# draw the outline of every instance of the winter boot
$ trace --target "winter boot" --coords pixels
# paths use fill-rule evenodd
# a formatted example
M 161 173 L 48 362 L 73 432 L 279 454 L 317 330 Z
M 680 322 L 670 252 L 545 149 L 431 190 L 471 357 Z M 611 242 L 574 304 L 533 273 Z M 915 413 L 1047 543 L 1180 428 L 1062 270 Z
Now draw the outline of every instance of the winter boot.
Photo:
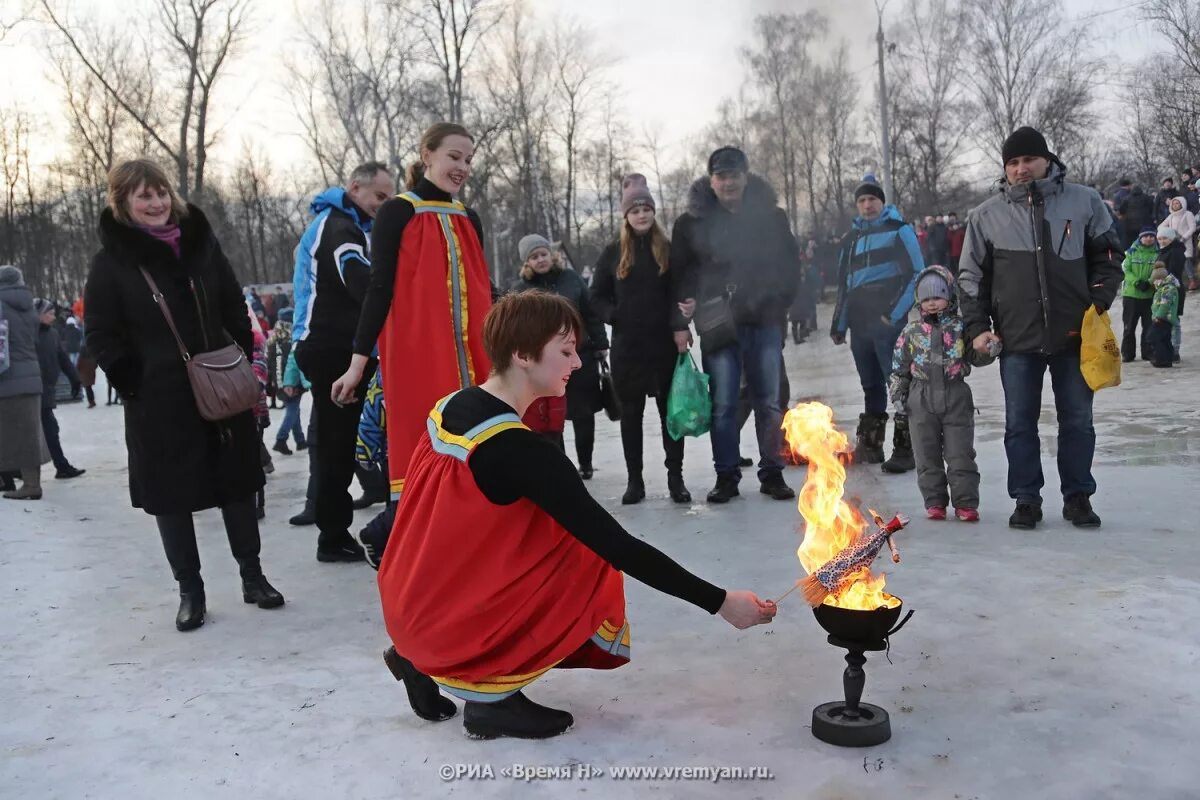
M 310 526 L 315 524 L 315 512 L 311 502 L 306 502 L 303 510 L 289 519 L 289 525 L 296 526 Z
M 180 603 L 175 622 L 177 630 L 183 632 L 198 628 L 204 624 L 206 609 L 206 602 L 205 593 L 202 587 L 198 589 L 186 590 L 181 589 L 180 596 Z
M 871 464 L 880 463 L 884 461 L 883 445 L 887 418 L 887 414 L 864 414 L 860 415 L 856 438 L 854 457 L 854 463 Z
M 464 727 L 469 735 L 476 738 L 491 739 L 501 737 L 509 737 L 529 739 L 545 739 L 562 734 L 573 725 L 573 716 L 568 712 L 551 708 L 532 702 L 519 691 L 501 701 L 491 703 L 467 702 L 464 711 Z
M 671 500 L 676 503 L 685 504 L 692 502 L 692 497 L 689 491 L 685 485 L 680 470 L 670 470 L 668 473 L 668 487 Z
M 1026 530 L 1031 530 L 1035 528 L 1037 523 L 1041 521 L 1043 516 L 1041 506 L 1031 503 L 1018 502 L 1012 515 L 1011 515 L 1008 523 L 1010 528 Z
M 283 597 L 267 580 L 260 570 L 257 574 L 242 578 L 243 600 L 248 604 L 257 604 L 259 608 L 266 609 L 274 608 L 284 605 L 285 601 Z
M 906 414 L 896 413 L 893 419 L 894 424 L 893 439 L 893 451 L 891 457 L 880 466 L 885 473 L 900 474 L 915 469 L 915 462 L 912 447 L 908 418 Z
M 724 474 L 718 474 L 716 483 L 713 489 L 707 494 L 707 501 L 710 503 L 726 503 L 733 498 L 739 496 L 740 493 L 738 487 L 739 479 L 737 473 L 728 473 Z
M 624 505 L 631 505 L 639 503 L 645 498 L 645 488 L 643 479 L 641 474 L 630 474 L 628 480 L 627 487 L 620 502 Z
M 1081 493 L 1070 495 L 1064 498 L 1063 517 L 1077 527 L 1082 528 L 1097 528 L 1101 526 L 1101 520 L 1091 507 L 1089 496 Z
M 438 722 L 452 718 L 458 710 L 454 703 L 441 695 L 437 685 L 431 678 L 417 670 L 412 663 L 398 654 L 394 647 L 389 647 L 383 656 L 385 663 L 396 680 L 404 683 L 411 707 L 418 716 L 428 721 Z
M 774 472 L 769 474 L 760 481 L 760 492 L 767 495 L 776 500 L 784 500 L 791 499 L 795 497 L 794 491 L 785 482 L 780 472 Z
M 286 439 L 277 439 L 272 448 L 274 451 L 284 455 L 291 455 L 293 451 L 289 447 Z
M 6 472 L 4 473 L 0 473 L 0 492 L 7 492 L 16 490 L 15 478 L 18 474 Z
M 41 475 L 41 465 L 33 468 L 21 468 L 21 475 L 23 483 L 20 489 L 4 492 L 3 497 L 7 499 L 24 500 L 42 500 Z

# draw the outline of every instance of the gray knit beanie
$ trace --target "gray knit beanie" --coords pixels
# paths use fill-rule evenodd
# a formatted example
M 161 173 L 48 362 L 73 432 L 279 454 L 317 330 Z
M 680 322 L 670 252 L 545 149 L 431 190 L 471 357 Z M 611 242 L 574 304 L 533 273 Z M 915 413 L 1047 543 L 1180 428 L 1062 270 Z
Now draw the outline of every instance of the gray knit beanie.
M 916 287 L 916 299 L 918 303 L 933 299 L 943 299 L 947 301 L 951 300 L 950 288 L 944 277 L 932 271 L 921 278 Z
M 20 269 L 11 265 L 0 266 L 0 286 L 18 285 L 23 285 L 23 275 Z
M 647 206 L 652 210 L 656 210 L 654 199 L 648 188 L 645 176 L 638 173 L 632 173 L 624 177 L 622 184 L 621 209 L 622 216 L 626 215 L 635 207 L 641 205 Z
M 551 243 L 544 237 L 539 234 L 529 234 L 520 239 L 518 245 L 518 251 L 520 260 L 523 265 L 526 262 L 533 251 L 539 248 L 551 249 Z

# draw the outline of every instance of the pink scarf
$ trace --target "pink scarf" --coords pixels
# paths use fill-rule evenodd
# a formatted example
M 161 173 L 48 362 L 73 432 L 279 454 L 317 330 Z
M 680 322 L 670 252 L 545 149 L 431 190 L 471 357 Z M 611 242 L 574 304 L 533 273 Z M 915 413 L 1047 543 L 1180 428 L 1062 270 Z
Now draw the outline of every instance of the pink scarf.
M 181 233 L 180 227 L 176 224 L 172 223 L 167 225 L 159 226 L 137 226 L 151 236 L 167 244 L 172 250 L 177 258 L 181 258 L 181 247 L 180 245 Z

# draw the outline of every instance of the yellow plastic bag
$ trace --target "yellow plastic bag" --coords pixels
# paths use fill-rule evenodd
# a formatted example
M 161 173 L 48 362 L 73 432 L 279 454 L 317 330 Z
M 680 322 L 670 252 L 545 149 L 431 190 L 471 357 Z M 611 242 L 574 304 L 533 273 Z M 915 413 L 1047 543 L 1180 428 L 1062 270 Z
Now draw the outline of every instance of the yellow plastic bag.
M 1089 305 L 1084 315 L 1081 336 L 1082 341 L 1080 358 L 1082 374 L 1090 388 L 1094 391 L 1106 388 L 1119 386 L 1121 381 L 1121 359 L 1118 344 L 1112 328 L 1108 313 L 1097 314 L 1094 305 Z

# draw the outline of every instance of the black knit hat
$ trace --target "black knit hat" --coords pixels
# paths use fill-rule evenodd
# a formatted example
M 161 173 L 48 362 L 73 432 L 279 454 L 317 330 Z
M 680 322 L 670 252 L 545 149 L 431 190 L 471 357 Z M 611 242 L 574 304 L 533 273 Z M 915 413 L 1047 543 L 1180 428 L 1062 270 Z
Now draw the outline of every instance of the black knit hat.
M 1055 158 L 1050 152 L 1044 136 L 1034 128 L 1027 126 L 1015 130 L 1005 141 L 1002 148 L 1002 163 L 1006 164 L 1013 159 L 1024 156 L 1032 156 L 1045 158 L 1049 160 Z
M 749 172 L 748 159 L 744 152 L 737 147 L 729 146 L 723 146 L 712 152 L 708 160 L 707 171 L 710 176 L 719 172 L 732 171 Z
M 869 173 L 864 176 L 862 183 L 856 189 L 854 195 L 856 202 L 860 196 L 868 195 L 875 196 L 882 202 L 886 203 L 886 198 L 883 190 L 877 181 L 876 177 Z

